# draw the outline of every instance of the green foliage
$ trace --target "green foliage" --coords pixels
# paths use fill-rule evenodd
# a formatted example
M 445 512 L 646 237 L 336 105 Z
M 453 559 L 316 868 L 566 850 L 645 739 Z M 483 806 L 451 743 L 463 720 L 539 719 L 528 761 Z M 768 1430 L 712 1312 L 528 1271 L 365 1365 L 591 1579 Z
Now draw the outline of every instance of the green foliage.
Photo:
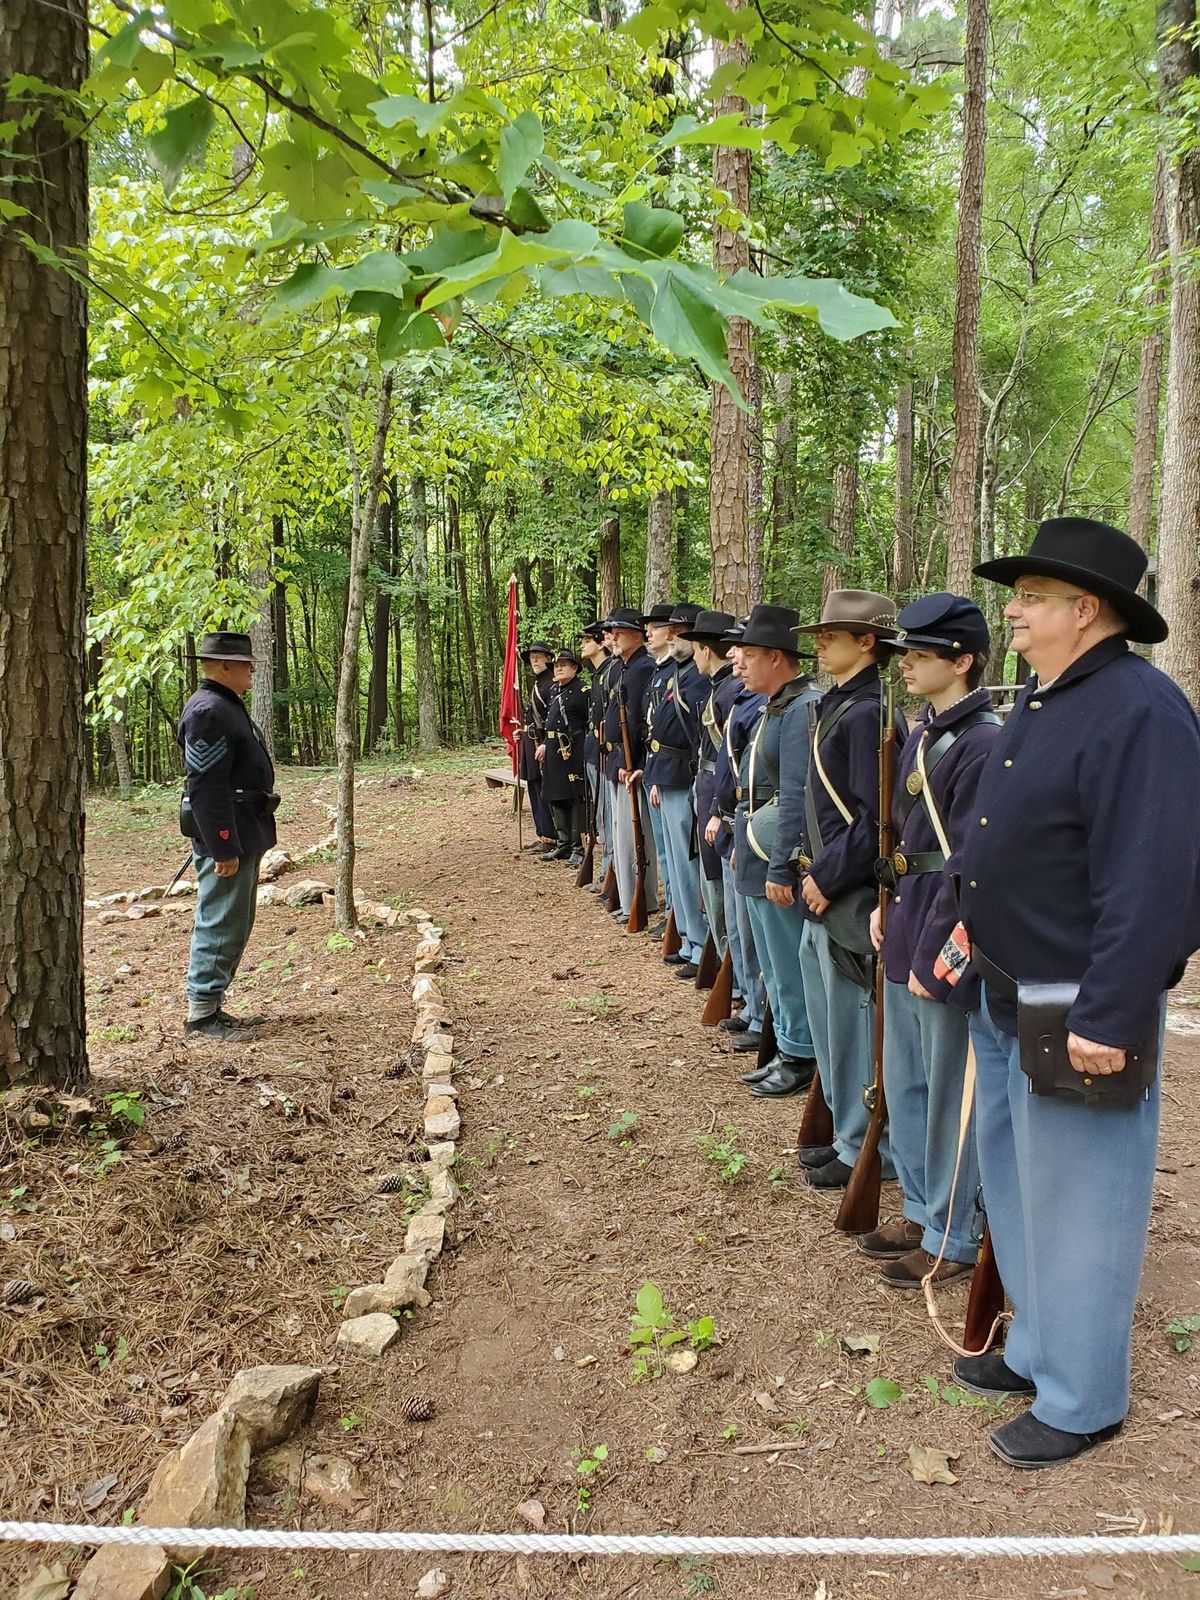
M 103 1097 L 112 1115 L 134 1126 L 140 1127 L 145 1124 L 146 1111 L 142 1101 L 141 1091 L 133 1090 L 109 1092 Z
M 665 1306 L 661 1291 L 651 1280 L 646 1280 L 638 1292 L 635 1311 L 631 1317 L 629 1343 L 634 1352 L 631 1380 L 636 1383 L 648 1378 L 661 1378 L 667 1368 L 666 1354 L 672 1347 L 686 1345 L 689 1350 L 698 1354 L 712 1347 L 718 1338 L 712 1316 L 703 1315 L 687 1323 L 683 1329 L 677 1328 L 674 1316 Z
M 601 1443 L 594 1446 L 587 1452 L 576 1450 L 572 1454 L 578 1479 L 576 1505 L 576 1516 L 583 1517 L 590 1511 L 595 1490 L 605 1469 L 609 1453 L 609 1445 Z
M 886 1409 L 902 1398 L 904 1392 L 900 1384 L 889 1378 L 878 1377 L 870 1380 L 866 1385 L 864 1392 L 868 1405 L 875 1409 Z
M 1172 1338 L 1174 1349 L 1179 1353 L 1185 1353 L 1192 1348 L 1192 1336 L 1200 1331 L 1200 1316 L 1187 1315 L 1174 1318 L 1166 1323 L 1165 1332 Z
M 129 1346 L 125 1336 L 121 1335 L 117 1340 L 115 1347 L 110 1350 L 109 1346 L 102 1342 L 97 1342 L 93 1347 L 93 1353 L 98 1371 L 103 1372 L 112 1364 L 127 1360 L 129 1353 Z
M 740 1180 L 746 1163 L 746 1154 L 736 1149 L 741 1132 L 735 1128 L 726 1124 L 719 1139 L 713 1134 L 704 1135 L 700 1142 L 701 1152 L 716 1170 L 722 1183 L 733 1184 Z
M 623 1110 L 608 1127 L 607 1132 L 609 1139 L 620 1144 L 622 1148 L 628 1148 L 632 1142 L 633 1136 L 639 1121 L 637 1113 L 630 1110 Z

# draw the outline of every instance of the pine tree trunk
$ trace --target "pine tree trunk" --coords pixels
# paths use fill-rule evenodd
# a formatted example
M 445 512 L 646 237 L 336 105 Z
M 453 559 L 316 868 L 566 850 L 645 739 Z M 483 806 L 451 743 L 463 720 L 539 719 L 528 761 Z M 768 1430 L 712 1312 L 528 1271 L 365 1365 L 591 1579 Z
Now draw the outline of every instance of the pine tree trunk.
M 1200 246 L 1200 146 L 1189 137 L 1182 152 L 1168 167 L 1166 202 L 1172 273 L 1166 416 L 1158 542 L 1157 603 L 1171 631 L 1167 641 L 1155 649 L 1155 663 L 1175 679 L 1196 706 L 1200 706 L 1200 577 L 1197 572 L 1197 553 L 1200 548 L 1200 280 L 1194 268 Z M 1160 7 L 1160 82 L 1164 110 L 1182 120 L 1181 133 L 1191 130 L 1196 95 L 1200 85 L 1200 46 L 1196 44 L 1197 0 L 1165 0 Z
M 1153 519 L 1155 471 L 1158 453 L 1164 344 L 1163 328 L 1157 324 L 1142 341 L 1135 409 L 1130 491 L 1129 532 L 1145 550 L 1149 550 Z M 1156 280 L 1147 297 L 1147 311 L 1156 318 L 1166 296 L 1161 265 L 1169 250 L 1166 209 L 1166 160 L 1161 150 L 1156 160 L 1148 258 L 1152 268 L 1159 264 Z
M 416 680 L 418 711 L 418 752 L 425 755 L 439 748 L 437 682 L 429 596 L 430 579 L 429 572 L 427 485 L 424 474 L 416 474 L 412 481 L 412 519 L 414 606 L 414 630 L 416 654 Z
M 31 127 L 19 119 L 0 157 L 0 180 L 16 174 L 27 180 L 13 192 L 34 214 L 0 228 L 0 1083 L 24 1079 L 71 1088 L 87 1080 L 82 946 L 87 394 L 87 305 L 84 290 L 69 276 L 37 261 L 17 235 L 27 231 L 37 243 L 68 254 L 85 247 L 87 236 L 87 175 L 85 145 L 64 127 L 59 102 L 34 99 L 11 114 L 23 119 L 33 106 Z M 87 71 L 88 35 L 83 0 L 66 0 L 52 8 L 27 0 L 6 0 L 0 11 L 0 84 L 21 73 L 75 91 Z
M 751 343 L 747 394 L 746 398 L 750 407 L 748 475 L 748 543 L 750 604 L 761 602 L 764 597 L 764 554 L 766 523 L 764 511 L 764 466 L 762 373 L 754 348 Z
M 391 594 L 382 586 L 377 586 L 373 604 L 371 670 L 369 679 L 367 721 L 364 746 L 366 755 L 373 753 L 388 719 Z M 390 494 L 385 492 L 381 495 L 377 531 L 377 564 L 383 573 L 390 575 L 392 571 L 392 557 L 394 502 Z
M 724 386 L 714 384 L 710 391 L 710 458 L 709 481 L 711 580 L 713 606 L 740 615 L 749 609 L 752 595 L 749 507 L 751 419 Z M 728 194 L 732 208 L 750 215 L 751 151 L 715 146 L 713 154 L 713 185 Z M 728 321 L 726 340 L 730 370 L 744 398 L 751 392 L 751 324 L 739 317 Z M 745 236 L 719 226 L 714 228 L 713 258 L 716 271 L 729 275 L 749 266 L 749 245 Z M 713 71 L 730 62 L 746 63 L 748 56 L 745 41 L 713 42 Z M 746 101 L 727 92 L 716 108 L 718 116 L 746 112 Z M 741 10 L 745 0 L 730 0 L 732 10 Z
M 906 383 L 898 390 L 897 405 L 895 507 L 893 554 L 893 589 L 897 597 L 907 595 L 914 585 L 913 459 L 914 451 L 914 408 L 912 383 Z
M 599 494 L 601 514 L 598 561 L 598 577 L 600 593 L 600 612 L 602 618 L 608 616 L 620 604 L 621 584 L 621 550 L 619 517 L 607 509 L 608 501 L 605 485 L 599 485 Z
M 847 587 L 843 574 L 844 561 L 840 559 L 853 551 L 857 516 L 859 467 L 857 447 L 845 459 L 837 464 L 834 471 L 833 500 L 831 519 L 832 541 L 839 556 L 822 564 L 822 610 L 830 593 L 835 589 Z
M 956 260 L 956 294 L 953 342 L 953 406 L 955 441 L 949 477 L 946 586 L 952 592 L 969 595 L 974 558 L 976 493 L 979 464 L 981 406 L 978 385 L 978 331 L 980 304 L 980 262 L 986 138 L 986 107 L 989 19 L 988 0 L 967 0 L 963 118 Z
M 250 630 L 255 664 L 251 693 L 251 715 L 261 730 L 273 759 L 275 752 L 274 720 L 275 668 L 274 621 L 274 603 L 271 580 L 266 568 L 256 567 L 251 574 L 251 583 L 261 594 L 259 614 Z
M 335 881 L 335 923 L 339 930 L 348 931 L 358 928 L 354 894 L 355 841 L 354 790 L 355 760 L 358 744 L 359 659 L 371 540 L 376 523 L 385 469 L 386 446 L 392 418 L 393 371 L 389 371 L 382 377 L 365 496 L 361 492 L 360 470 L 354 456 L 354 502 L 347 601 L 336 705 L 335 741 L 338 775 L 337 802 L 337 835 L 338 851 Z
M 129 798 L 132 793 L 133 781 L 125 716 L 125 696 L 121 695 L 114 704 L 114 711 L 109 723 L 109 734 L 117 777 L 118 791 L 121 798 Z
M 291 710 L 288 692 L 290 685 L 288 643 L 288 626 L 287 593 L 285 584 L 277 579 L 272 590 L 273 624 L 272 632 L 275 656 L 275 685 L 280 698 L 277 714 L 280 760 L 289 764 L 294 758 L 291 721 Z M 284 525 L 282 516 L 277 514 L 273 518 L 272 541 L 273 552 L 277 568 L 281 564 L 284 540 Z
M 673 491 L 664 490 L 655 495 L 650 501 L 648 509 L 644 604 L 646 608 L 671 600 L 672 543 L 674 512 Z
M 478 655 L 461 527 L 460 506 L 457 488 L 452 484 L 448 489 L 447 510 L 447 540 L 449 555 L 455 571 L 466 656 L 467 678 L 470 690 L 469 706 L 465 705 L 468 737 L 475 739 L 482 738 L 484 733 L 484 714 Z

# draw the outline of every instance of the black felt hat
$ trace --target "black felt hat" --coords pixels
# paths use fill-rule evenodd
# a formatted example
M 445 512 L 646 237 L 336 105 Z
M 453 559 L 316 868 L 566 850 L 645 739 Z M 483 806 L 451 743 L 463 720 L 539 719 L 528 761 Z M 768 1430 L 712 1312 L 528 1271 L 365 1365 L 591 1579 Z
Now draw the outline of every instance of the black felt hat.
M 749 619 L 748 614 L 736 618 L 732 624 L 726 631 L 722 637 L 722 642 L 740 645 L 743 641 L 744 632 Z
M 253 664 L 254 659 L 252 641 L 249 634 L 225 631 L 214 631 L 202 636 L 199 647 L 189 658 L 200 660 L 220 660 Z
M 689 628 L 694 624 L 702 609 L 699 605 L 691 602 L 678 602 L 673 607 L 669 620 L 672 626 Z
M 900 631 L 896 637 L 879 641 L 888 648 L 901 653 L 911 649 L 924 649 L 950 656 L 987 653 L 991 640 L 986 618 L 978 605 L 968 598 L 947 592 L 937 592 L 920 597 L 903 607 L 895 619 Z
M 573 651 L 563 647 L 556 654 L 554 658 L 554 666 L 564 662 L 572 664 L 577 670 L 582 667 L 581 658 Z
M 743 647 L 750 646 L 780 650 L 794 656 L 800 655 L 794 635 L 799 621 L 799 613 L 794 608 L 760 603 L 752 608 L 740 642 Z
M 604 621 L 596 620 L 585 625 L 581 630 L 581 636 L 598 642 L 602 642 L 605 629 Z
M 671 602 L 655 603 L 644 612 L 644 621 L 648 624 L 664 625 L 668 624 L 675 609 L 675 604 Z
M 1077 584 L 1085 591 L 1110 602 L 1126 621 L 1126 636 L 1135 642 L 1150 644 L 1162 642 L 1168 635 L 1167 623 L 1153 606 L 1136 592 L 1148 565 L 1146 554 L 1128 534 L 1098 521 L 1077 517 L 1057 517 L 1042 522 L 1027 553 L 993 560 L 975 566 L 975 575 L 1014 587 L 1022 576 L 1042 575 Z
M 555 651 L 553 646 L 543 640 L 535 640 L 528 646 L 521 650 L 520 655 L 527 665 L 531 665 L 530 656 L 535 652 L 541 653 L 553 659 Z
M 736 619 L 732 614 L 714 610 L 699 610 L 689 628 L 681 634 L 682 639 L 708 644 L 726 642 L 729 629 L 735 625 Z
M 624 629 L 644 633 L 646 620 L 641 612 L 630 608 L 614 608 L 602 626 L 606 629 Z

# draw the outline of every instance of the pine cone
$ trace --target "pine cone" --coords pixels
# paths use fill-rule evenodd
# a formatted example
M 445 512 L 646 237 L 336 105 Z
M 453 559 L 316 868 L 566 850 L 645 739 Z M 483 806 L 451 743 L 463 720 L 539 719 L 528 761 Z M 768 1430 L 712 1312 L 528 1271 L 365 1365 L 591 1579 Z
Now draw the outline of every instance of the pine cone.
M 154 1155 L 164 1155 L 181 1149 L 186 1146 L 187 1141 L 185 1133 L 178 1132 L 162 1141 L 157 1145 Z
M 9 1306 L 20 1306 L 32 1301 L 38 1293 L 36 1286 L 28 1280 L 18 1278 L 6 1282 L 0 1290 L 0 1303 Z
M 398 1061 L 388 1068 L 384 1075 L 386 1079 L 393 1080 L 403 1079 L 407 1075 L 408 1069 L 407 1063 L 402 1061 Z
M 377 1192 L 381 1195 L 391 1195 L 404 1192 L 407 1186 L 405 1178 L 402 1174 L 391 1174 L 382 1179 L 378 1186 Z
M 208 1175 L 205 1167 L 194 1166 L 186 1169 L 182 1175 L 185 1182 L 192 1183 L 201 1181 Z
M 430 1420 L 434 1414 L 434 1405 L 432 1400 L 428 1395 L 417 1392 L 406 1397 L 401 1406 L 401 1414 L 404 1420 L 415 1423 Z
M 143 1412 L 141 1407 L 133 1403 L 124 1403 L 116 1407 L 113 1413 L 114 1419 L 118 1424 L 125 1425 L 133 1424 L 142 1420 Z
M 238 1074 L 238 1067 L 233 1064 L 228 1064 L 220 1067 L 219 1076 L 222 1078 L 235 1078 Z

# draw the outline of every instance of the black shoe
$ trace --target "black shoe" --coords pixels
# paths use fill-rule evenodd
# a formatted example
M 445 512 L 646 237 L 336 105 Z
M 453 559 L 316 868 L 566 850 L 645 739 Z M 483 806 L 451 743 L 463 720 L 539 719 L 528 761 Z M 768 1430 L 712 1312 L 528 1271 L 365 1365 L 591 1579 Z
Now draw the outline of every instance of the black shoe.
M 718 1024 L 719 1029 L 729 1033 L 741 1033 L 746 1031 L 749 1025 L 739 1015 L 722 1019 Z
M 623 923 L 628 921 L 628 913 L 620 908 L 610 913 L 614 921 Z
M 686 965 L 686 958 L 681 952 L 677 952 L 671 955 L 666 955 L 662 958 L 666 964 L 674 966 Z
M 681 965 L 676 965 L 674 974 L 677 978 L 682 979 L 693 980 L 697 977 L 699 969 L 695 964 L 686 960 Z
M 261 1025 L 264 1019 L 258 1017 L 239 1019 L 219 1009 L 206 1017 L 185 1021 L 185 1035 L 199 1035 L 219 1039 L 227 1039 L 233 1035 L 243 1032 Z
M 578 849 L 574 849 L 571 853 L 568 859 L 569 866 L 576 869 L 583 865 L 584 858 L 584 854 L 582 850 Z
M 571 855 L 570 845 L 560 845 L 555 849 L 544 853 L 539 860 L 538 865 L 544 865 L 555 864 L 569 859 Z
M 814 1062 L 778 1055 L 770 1065 L 770 1072 L 752 1087 L 751 1093 L 756 1097 L 785 1097 L 801 1092 L 809 1087 L 816 1069 Z
M 1033 1470 L 1055 1467 L 1074 1459 L 1088 1450 L 1115 1437 L 1123 1428 L 1123 1420 L 1092 1432 L 1075 1433 L 1057 1429 L 1039 1420 L 1028 1412 L 994 1430 L 989 1436 L 989 1444 L 994 1453 L 1012 1467 Z
M 798 1152 L 798 1160 L 801 1167 L 806 1169 L 822 1167 L 837 1157 L 837 1148 L 831 1145 L 801 1147 Z
M 854 1169 L 836 1157 L 823 1166 L 805 1169 L 803 1176 L 808 1185 L 817 1189 L 830 1190 L 845 1189 Z
M 1031 1396 L 1036 1395 L 1036 1385 L 1007 1366 L 1000 1350 L 983 1354 L 956 1358 L 952 1369 L 955 1383 L 970 1392 L 992 1398 L 1002 1395 Z
M 770 1073 L 772 1069 L 769 1064 L 762 1066 L 755 1066 L 748 1071 L 738 1075 L 738 1081 L 747 1084 L 755 1084 L 765 1079 Z
M 665 935 L 667 924 L 667 919 L 660 919 L 658 922 L 648 927 L 646 931 L 648 938 L 655 940 L 661 940 Z
M 756 1053 L 760 1047 L 762 1036 L 761 1032 L 747 1027 L 745 1031 L 735 1036 L 731 1043 L 732 1050 L 737 1053 Z

